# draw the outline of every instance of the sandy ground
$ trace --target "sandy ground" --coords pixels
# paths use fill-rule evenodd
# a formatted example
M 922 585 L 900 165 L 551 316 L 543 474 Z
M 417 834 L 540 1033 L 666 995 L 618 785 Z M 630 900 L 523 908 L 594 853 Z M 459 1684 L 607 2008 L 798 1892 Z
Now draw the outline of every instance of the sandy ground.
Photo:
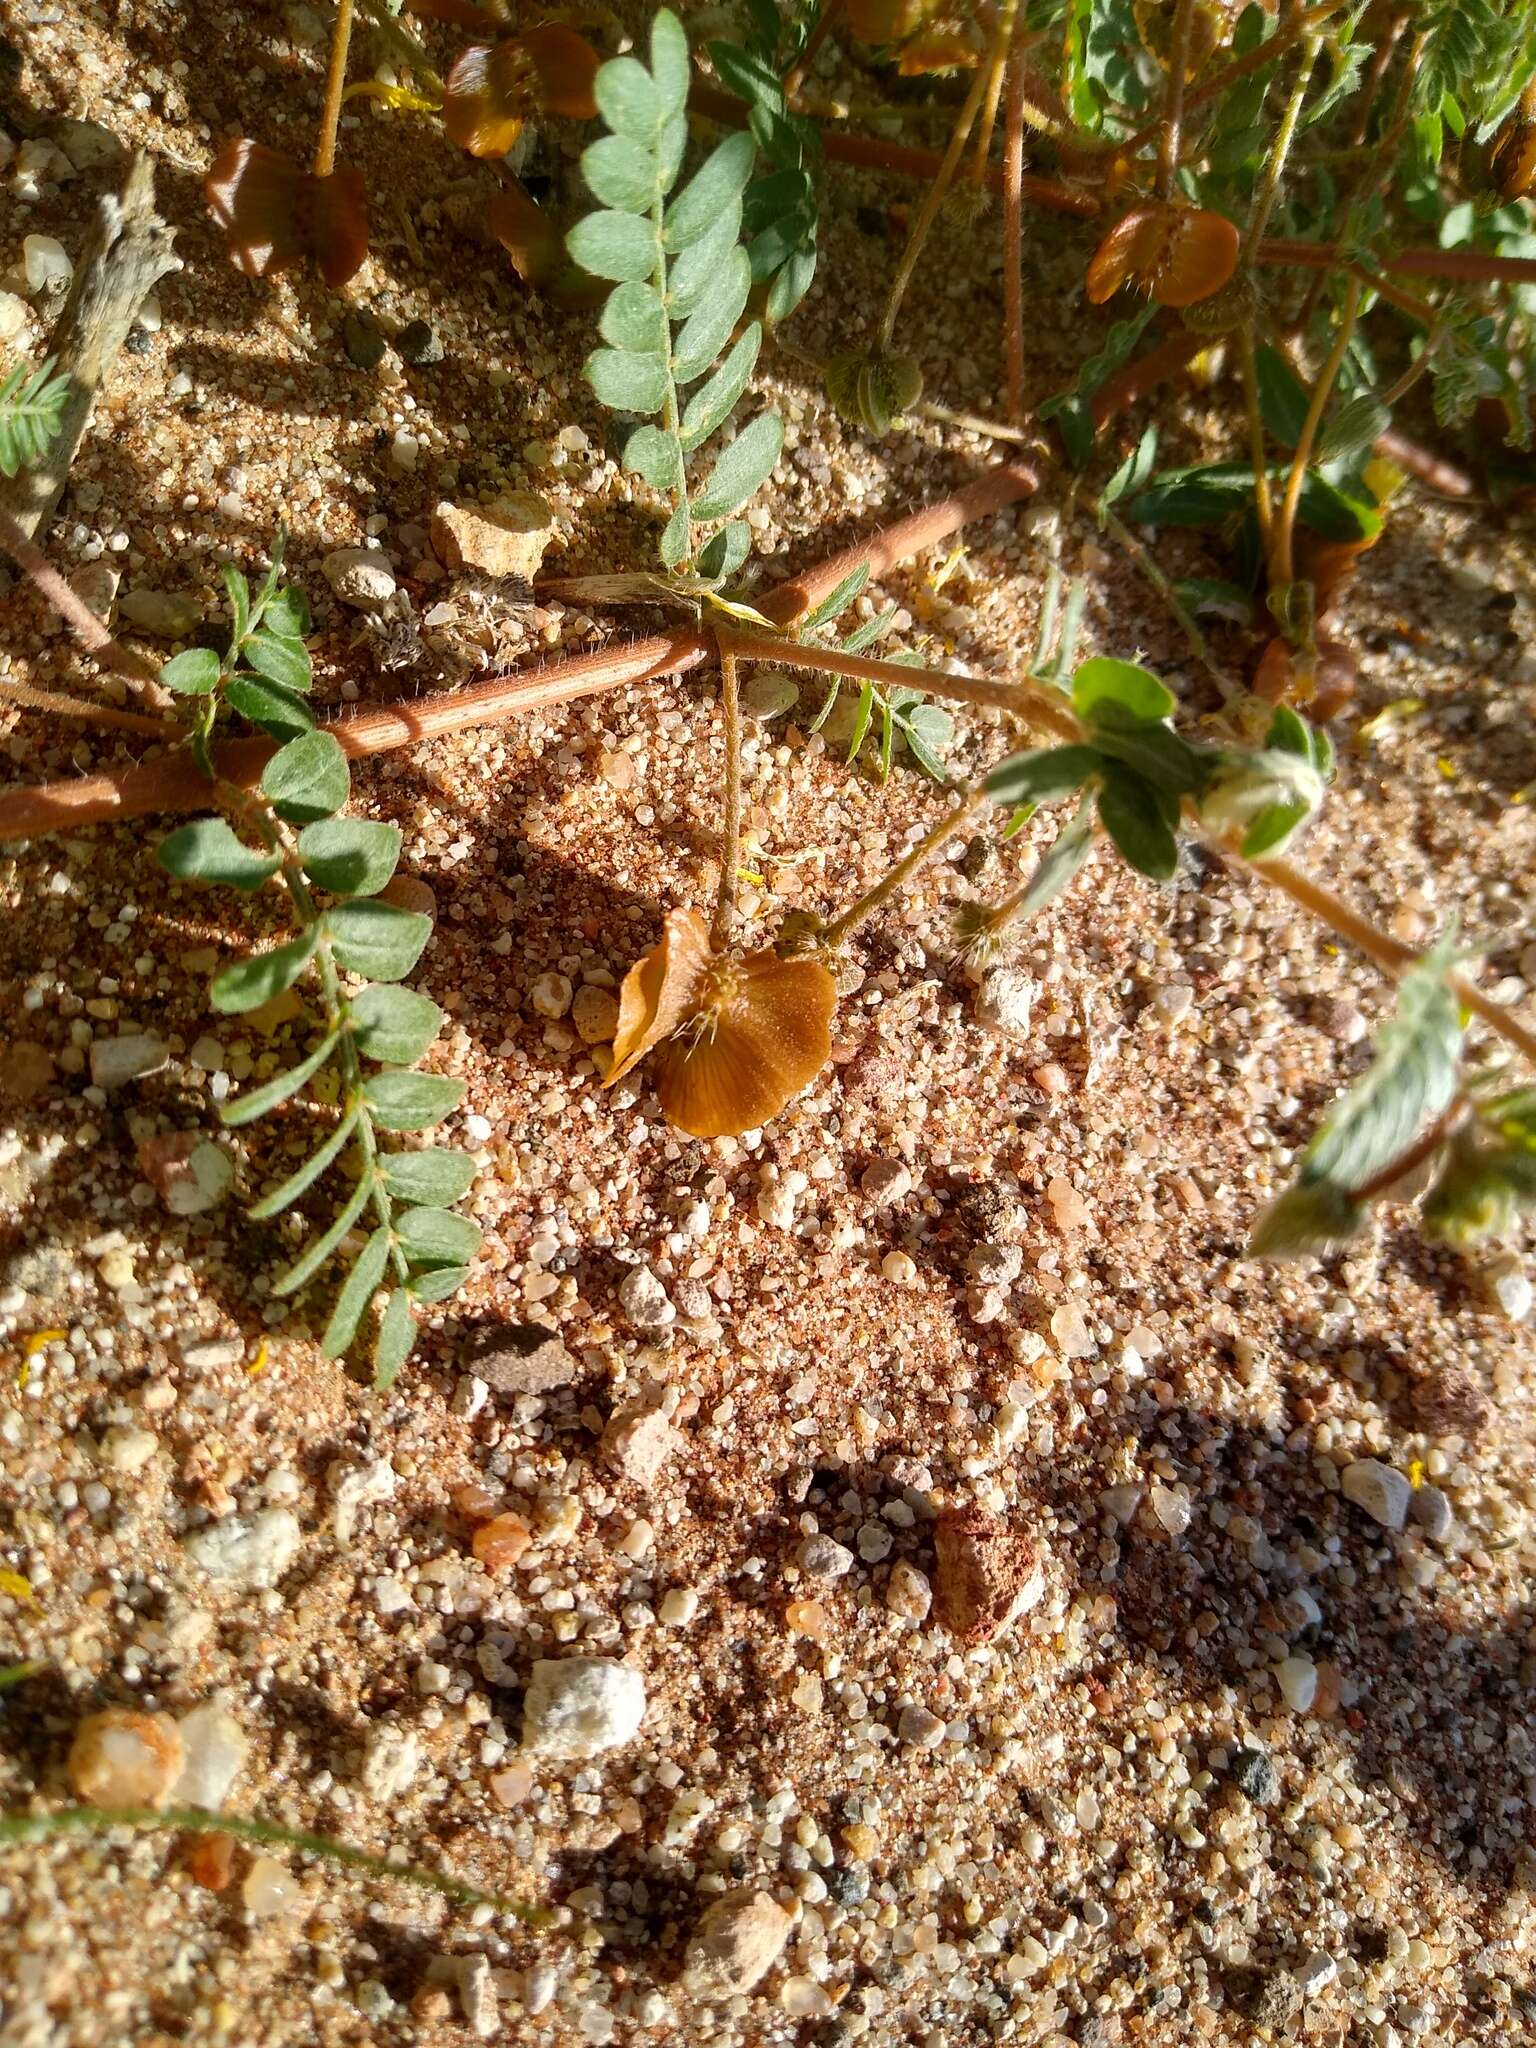
M 832 2043 L 1512 2042 L 1535 2024 L 1531 1338 L 1498 1307 L 1498 1264 L 1426 1250 L 1401 1209 L 1346 1258 L 1278 1271 L 1239 1262 L 1245 1228 L 1336 1089 L 1363 1065 L 1384 994 L 1371 971 L 1249 883 L 1200 863 L 1163 892 L 1101 862 L 1008 961 L 1038 984 L 1026 1037 L 985 1029 L 950 930 L 964 896 L 1000 893 L 1049 832 L 962 840 L 854 946 L 827 1074 L 761 1135 L 703 1144 L 668 1130 L 641 1074 L 607 1094 L 576 1031 L 533 1007 L 540 976 L 612 987 L 673 906 L 712 888 L 721 753 L 712 679 L 694 675 L 385 758 L 355 776 L 358 810 L 398 822 L 440 919 L 417 979 L 451 1012 L 436 1062 L 470 1083 L 447 1135 L 477 1151 L 485 1254 L 390 1395 L 318 1355 L 319 1299 L 288 1315 L 267 1294 L 288 1235 L 224 1209 L 169 1218 L 135 1158 L 145 1137 L 214 1128 L 215 1102 L 303 1040 L 209 1015 L 207 972 L 241 937 L 227 895 L 171 884 L 134 826 L 10 849 L 0 956 L 8 1028 L 55 1063 L 0 1136 L 0 1564 L 0 1656 L 44 1665 L 0 1700 L 0 1804 L 13 1813 L 57 1807 L 81 1716 L 116 1705 L 173 1715 L 221 1702 L 249 1745 L 227 1806 L 562 1909 L 547 1932 L 299 1855 L 239 1846 L 221 1890 L 166 1833 L 57 1840 L 0 1855 L 0 2039 L 21 2048 L 123 2043 L 462 2042 L 471 2009 L 504 2041 Z M 587 325 L 538 303 L 461 225 L 489 179 L 415 118 L 358 111 L 341 146 L 375 181 L 375 253 L 349 295 L 388 331 L 427 319 L 444 359 L 352 365 L 339 301 L 305 278 L 252 285 L 227 267 L 195 185 L 220 137 L 239 129 L 304 154 L 324 68 L 311 10 L 139 7 L 13 23 L 17 139 L 82 116 L 152 150 L 183 259 L 102 408 L 50 541 L 57 560 L 213 604 L 220 559 L 259 566 L 280 510 L 316 617 L 320 700 L 409 698 L 441 682 L 409 624 L 382 635 L 330 599 L 320 557 L 374 536 L 419 617 L 444 603 L 495 659 L 598 643 L 630 622 L 553 603 L 513 615 L 440 576 L 424 544 L 432 504 L 536 488 L 559 514 L 552 568 L 639 564 L 652 526 L 577 375 Z M 1406 697 L 1421 709 L 1346 760 L 1307 862 L 1411 938 L 1457 914 L 1511 1001 L 1531 977 L 1532 746 L 1528 550 L 1518 529 L 1408 496 L 1350 600 L 1365 718 Z M 1028 644 L 1050 549 L 1092 582 L 1087 645 L 1145 657 L 1202 708 L 1174 625 L 1058 492 L 966 532 L 966 556 L 936 591 L 941 553 L 885 580 L 906 647 L 1002 673 Z M 758 932 L 791 907 L 836 907 L 939 814 L 940 796 L 903 763 L 885 788 L 806 734 L 815 688 L 746 752 Z M 756 540 L 770 578 L 977 472 L 987 445 L 935 427 L 867 446 L 791 364 L 762 377 L 789 430 Z M 911 189 L 851 173 L 832 180 L 820 286 L 794 331 L 819 356 L 871 332 Z M 975 262 L 924 269 L 904 333 L 938 399 L 983 410 L 996 393 L 997 257 L 974 235 Z M 621 1658 L 644 1682 L 639 1732 L 586 1763 L 524 1752 L 522 1701 L 537 1659 Z M 923 1609 L 938 1534 L 980 1508 L 1038 1565 L 1033 1606 L 974 1647 Z M 685 1953 L 712 1901 L 744 1887 L 788 1914 L 781 1953 L 751 1989 L 706 2000 L 684 1982 Z M 1075 291 L 1085 231 L 1030 222 L 1031 388 L 1059 389 L 1091 332 Z M 8 773 L 22 783 L 131 758 L 139 743 L 6 713 Z M 560 1333 L 572 1362 L 567 1385 L 488 1396 L 474 1365 L 501 1327 L 535 1318 Z M 35 232 L 77 247 L 106 165 L 22 199 L 0 179 L 0 266 Z M 280 1513 L 298 1542 L 269 1588 L 199 1568 L 201 1531 Z M 1390 1533 L 1340 1493 L 1342 1472 L 1371 1457 L 1443 1492 L 1448 1516 Z M 5 599 L 0 671 L 68 688 L 77 666 L 30 593 Z M 667 1457 L 640 1476 L 601 1443 L 610 1418 L 659 1381 L 676 1405 Z M 120 1092 L 90 1088 L 92 1038 L 154 1027 L 170 1063 Z M 471 1552 L 473 1513 L 519 1512 L 536 1534 L 515 1570 L 490 1577 Z M 303 1129 L 298 1111 L 231 1144 L 245 1192 L 272 1178 Z M 1169 457 L 1224 443 L 1220 393 L 1167 408 Z M 644 1265 L 678 1315 L 636 1330 L 618 1288 Z M 568 191 L 580 135 L 542 137 L 534 170 Z M 961 773 L 1007 743 L 994 717 L 962 717 Z

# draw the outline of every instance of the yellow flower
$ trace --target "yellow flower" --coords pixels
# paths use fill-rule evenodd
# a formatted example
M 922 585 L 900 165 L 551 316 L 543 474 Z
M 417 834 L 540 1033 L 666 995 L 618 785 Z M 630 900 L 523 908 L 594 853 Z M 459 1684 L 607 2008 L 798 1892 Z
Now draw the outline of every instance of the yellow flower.
M 631 968 L 621 988 L 620 1013 L 608 1083 L 612 1085 L 657 1047 L 656 1090 L 669 1122 L 696 1137 L 735 1135 L 768 1122 L 828 1062 L 835 984 L 823 962 L 806 955 L 785 958 L 768 949 L 745 955 L 712 952 L 706 923 L 695 910 L 669 912 L 660 942 Z

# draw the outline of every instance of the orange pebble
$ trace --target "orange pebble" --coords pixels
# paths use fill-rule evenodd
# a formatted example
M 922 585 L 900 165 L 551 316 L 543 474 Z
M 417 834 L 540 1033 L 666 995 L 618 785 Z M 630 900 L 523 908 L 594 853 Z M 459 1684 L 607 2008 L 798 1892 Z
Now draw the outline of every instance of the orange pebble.
M 532 1537 L 529 1527 L 518 1515 L 508 1513 L 495 1516 L 475 1530 L 472 1540 L 473 1553 L 489 1574 L 496 1575 L 511 1570 L 529 1547 Z
M 235 1841 L 231 1835 L 216 1833 L 196 1837 L 187 1854 L 187 1868 L 196 1882 L 210 1891 L 219 1892 L 226 1888 L 232 1875 Z

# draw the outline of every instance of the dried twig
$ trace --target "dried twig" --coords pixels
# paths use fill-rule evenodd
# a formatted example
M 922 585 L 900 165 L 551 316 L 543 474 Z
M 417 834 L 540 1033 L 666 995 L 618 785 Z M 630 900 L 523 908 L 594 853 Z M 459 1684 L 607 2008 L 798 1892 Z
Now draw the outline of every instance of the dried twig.
M 29 541 L 48 522 L 63 491 L 69 468 L 90 420 L 94 404 L 127 337 L 134 316 L 157 280 L 182 266 L 171 247 L 173 232 L 155 211 L 152 168 L 147 157 L 134 157 L 121 196 L 109 195 L 100 200 L 96 223 L 75 271 L 72 287 L 49 339 L 48 353 L 71 382 L 58 431 L 43 459 L 0 487 L 0 508 Z

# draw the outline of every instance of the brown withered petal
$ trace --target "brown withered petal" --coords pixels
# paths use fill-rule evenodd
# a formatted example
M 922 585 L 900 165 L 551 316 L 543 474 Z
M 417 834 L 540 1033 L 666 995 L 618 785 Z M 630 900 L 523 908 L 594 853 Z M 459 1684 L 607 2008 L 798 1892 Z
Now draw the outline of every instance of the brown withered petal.
M 526 121 L 539 112 L 589 119 L 597 113 L 592 86 L 599 63 L 595 50 L 578 35 L 556 23 L 535 28 L 492 46 L 474 45 L 460 54 L 445 81 L 443 111 L 445 129 L 451 141 L 479 158 L 501 157 L 512 147 Z
M 621 987 L 619 1021 L 613 1044 L 614 1062 L 607 1077 L 610 1086 L 631 1069 L 646 1052 L 679 1028 L 696 1010 L 700 988 L 711 957 L 707 925 L 695 909 L 676 909 L 667 914 L 660 942 L 630 968 Z
M 770 950 L 716 962 L 704 979 L 704 1012 L 665 1044 L 658 1057 L 657 1094 L 670 1123 L 700 1138 L 735 1135 L 768 1122 L 813 1079 L 830 1058 L 835 984 L 823 962 L 805 955 L 785 959 Z
M 875 44 L 896 42 L 918 31 L 930 15 L 936 11 L 935 0 L 845 0 L 845 16 L 849 30 L 860 41 Z
M 308 201 L 310 249 L 326 283 L 336 289 L 345 283 L 361 268 L 368 254 L 368 231 L 365 188 L 362 174 L 354 168 L 337 168 L 325 177 L 311 177 L 306 180 L 306 196 Z
M 922 76 L 976 66 L 981 52 L 963 33 L 940 30 L 917 35 L 902 47 L 898 63 L 898 73 L 902 76 Z
M 211 211 L 225 235 L 234 261 L 250 277 L 274 274 L 312 257 L 327 283 L 336 288 L 351 279 L 367 256 L 368 242 L 365 190 L 360 172 L 343 167 L 320 179 L 280 153 L 243 137 L 226 144 L 205 179 L 204 192 Z
M 204 195 L 215 220 L 225 235 L 234 261 L 248 276 L 257 277 L 289 266 L 305 254 L 300 191 L 308 174 L 282 153 L 241 136 L 224 145 L 204 181 Z
M 540 104 L 544 112 L 580 120 L 594 119 L 597 111 L 593 85 L 600 61 L 592 45 L 572 30 L 555 22 L 528 29 L 520 36 L 531 55 L 538 75 Z
M 559 304 L 577 308 L 591 307 L 608 294 L 609 285 L 577 267 L 567 255 L 563 233 L 520 186 L 509 186 L 486 202 L 486 225 L 510 257 L 513 267 L 524 283 L 553 297 Z
M 1088 267 L 1085 290 L 1091 303 L 1103 303 L 1129 280 L 1145 288 L 1158 303 L 1174 309 L 1190 306 L 1220 291 L 1233 276 L 1240 248 L 1240 234 L 1232 222 L 1212 211 L 1150 201 L 1132 208 L 1103 238 Z

